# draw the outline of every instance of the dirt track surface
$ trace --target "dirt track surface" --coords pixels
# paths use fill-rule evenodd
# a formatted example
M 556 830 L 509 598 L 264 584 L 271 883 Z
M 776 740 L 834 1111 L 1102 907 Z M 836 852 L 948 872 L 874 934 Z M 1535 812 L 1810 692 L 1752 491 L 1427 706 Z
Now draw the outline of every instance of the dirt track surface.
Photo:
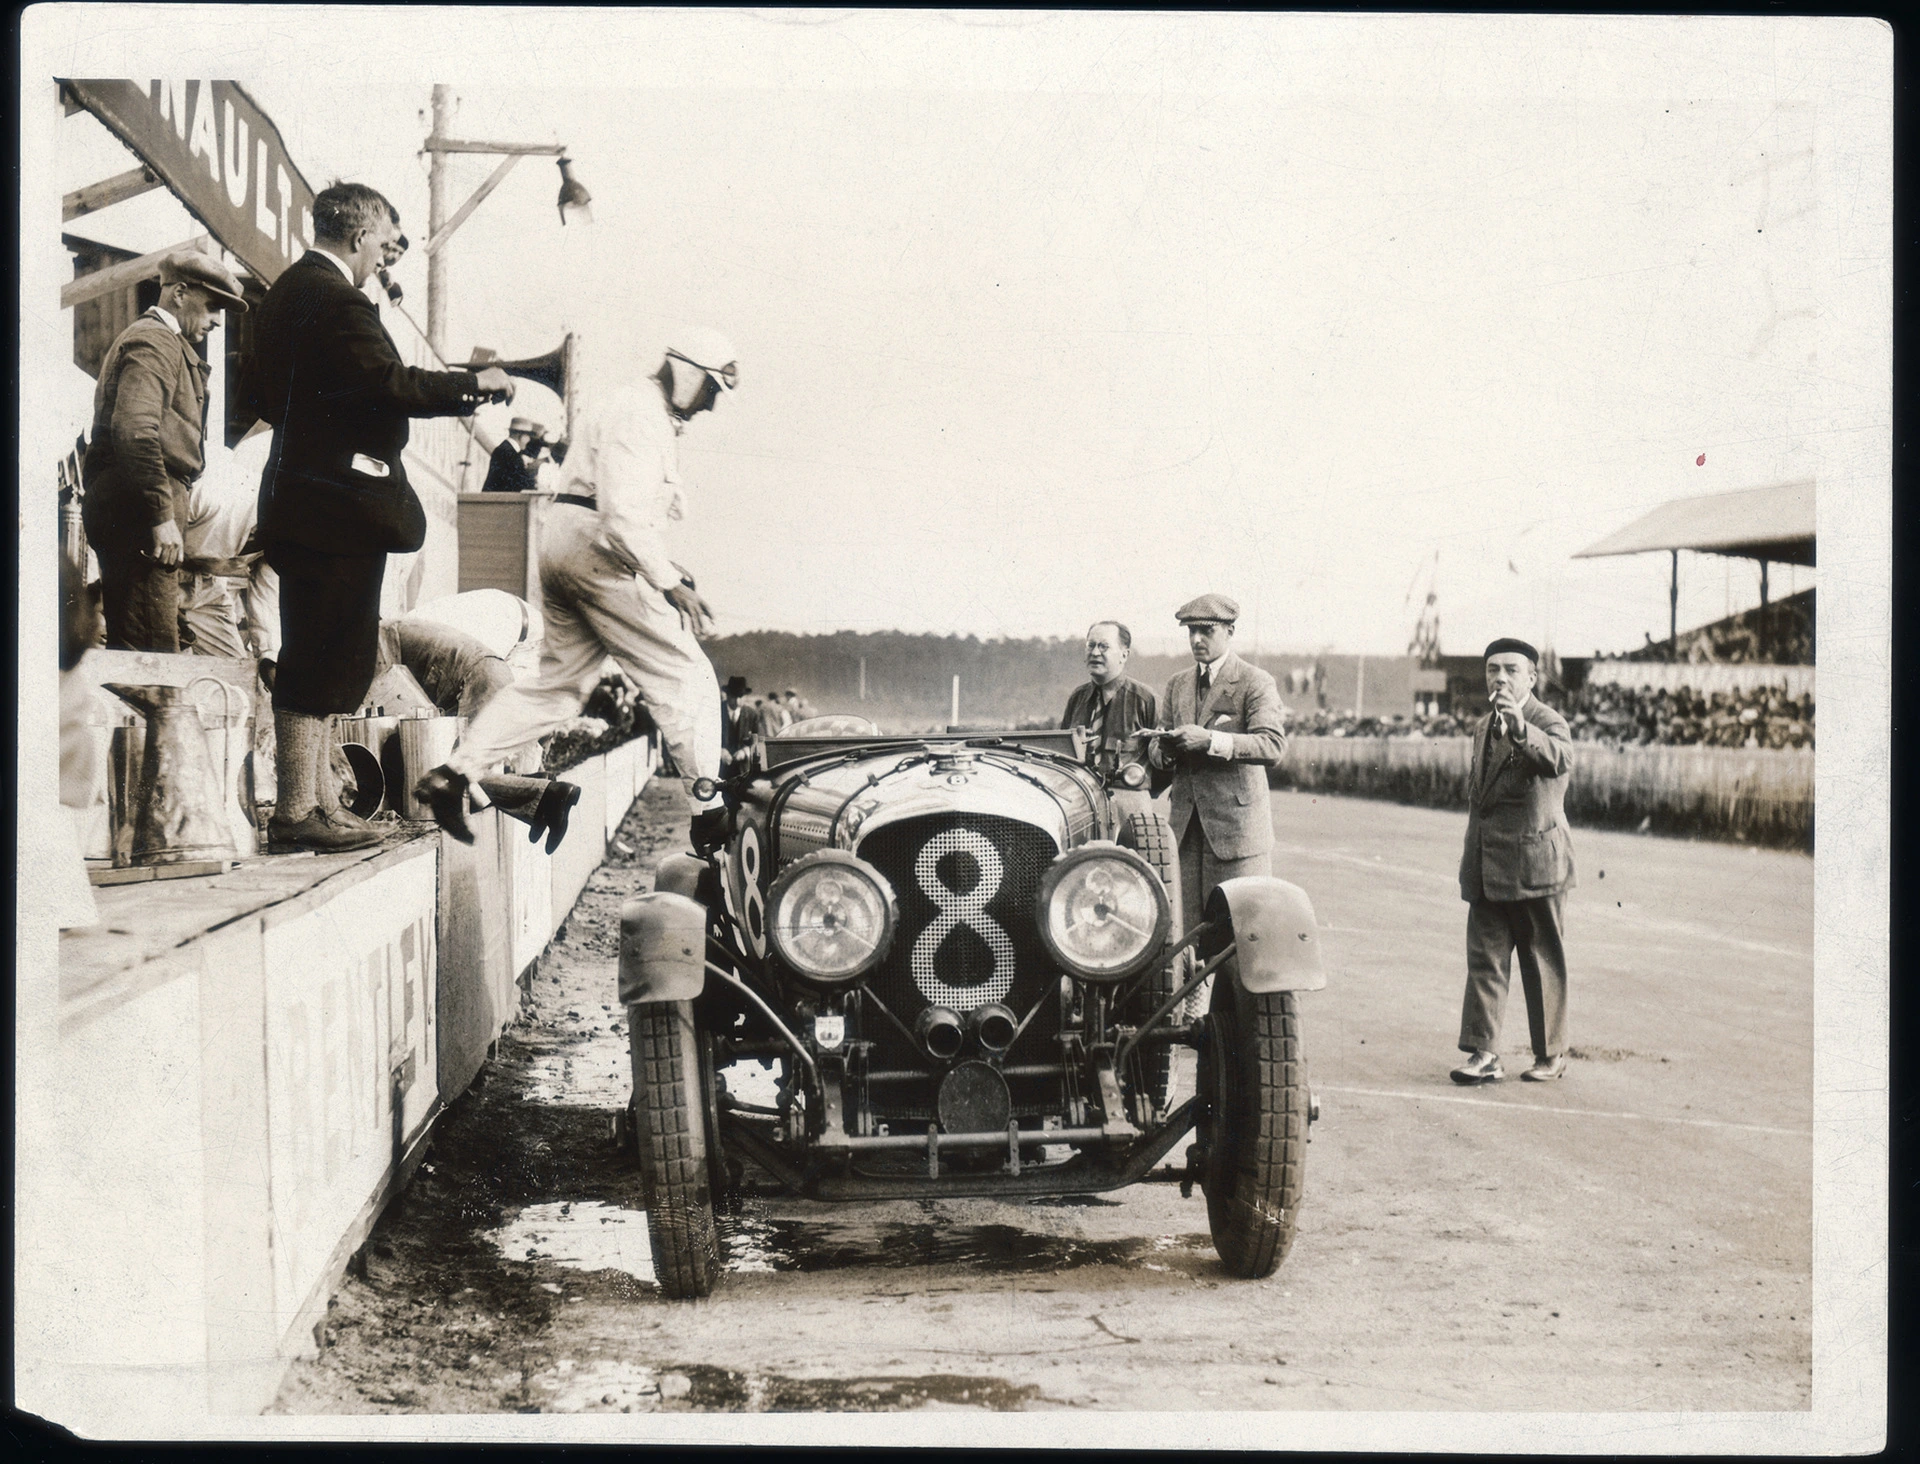
M 610 1144 L 607 1121 L 629 1093 L 624 1025 L 613 998 L 617 910 L 685 831 L 680 793 L 656 782 L 621 831 L 632 849 L 600 870 L 534 976 L 529 1008 L 475 1088 L 453 1105 L 413 1186 L 386 1214 L 331 1304 L 318 1357 L 295 1364 L 272 1411 L 292 1414 L 963 1409 L 1782 1410 L 1810 1405 L 1812 860 L 1802 855 L 1589 831 L 1574 836 L 1581 885 L 1569 899 L 1572 1070 L 1560 1084 L 1451 1085 L 1463 971 L 1464 913 L 1454 882 L 1463 816 L 1385 804 L 1278 793 L 1275 871 L 1308 889 L 1324 929 L 1330 985 L 1303 1000 L 1305 1043 L 1322 1112 L 1308 1156 L 1306 1201 L 1291 1258 L 1265 1283 L 1226 1278 L 1207 1238 L 1204 1202 L 1159 1184 L 1071 1202 L 954 1201 L 830 1207 L 762 1195 L 722 1221 L 729 1273 L 708 1303 L 672 1304 L 653 1287 L 637 1168 Z M 1528 1062 L 1524 1009 L 1515 990 L 1502 1047 L 1510 1075 Z

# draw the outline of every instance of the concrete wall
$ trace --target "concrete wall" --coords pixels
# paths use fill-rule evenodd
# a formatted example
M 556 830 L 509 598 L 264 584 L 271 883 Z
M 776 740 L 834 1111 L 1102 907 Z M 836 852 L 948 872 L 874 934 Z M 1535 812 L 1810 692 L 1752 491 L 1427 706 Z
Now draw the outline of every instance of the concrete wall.
M 17 1405 L 89 1436 L 170 1437 L 217 1431 L 219 1418 L 257 1413 L 271 1401 L 290 1359 L 313 1349 L 312 1331 L 345 1264 L 417 1163 L 443 1105 L 465 1090 L 519 1004 L 519 980 L 567 915 L 656 760 L 645 741 L 592 760 L 567 775 L 584 790 L 557 857 L 526 841 L 526 827 L 491 811 L 477 817 L 474 846 L 428 833 L 314 882 L 96 980 L 62 983 L 52 1101 L 55 1163 L 30 1175 L 36 1240 L 16 1264 Z

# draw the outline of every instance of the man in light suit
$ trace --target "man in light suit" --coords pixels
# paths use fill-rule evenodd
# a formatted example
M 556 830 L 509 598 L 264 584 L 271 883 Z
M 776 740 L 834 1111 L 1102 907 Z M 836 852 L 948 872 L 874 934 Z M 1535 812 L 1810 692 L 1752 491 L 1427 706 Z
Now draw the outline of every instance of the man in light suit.
M 1488 645 L 1484 665 L 1492 712 L 1475 726 L 1467 829 L 1459 879 L 1462 898 L 1469 903 L 1467 942 L 1468 973 L 1458 1046 L 1470 1056 L 1450 1077 L 1469 1086 L 1503 1078 L 1497 1048 L 1513 953 L 1518 952 L 1535 1062 L 1522 1079 L 1551 1082 L 1566 1072 L 1566 970 L 1563 943 L 1563 893 L 1575 883 L 1570 837 L 1563 804 L 1574 753 L 1566 720 L 1531 694 L 1537 679 L 1538 653 L 1524 641 L 1503 637 Z
M 1162 732 L 1151 745 L 1148 762 L 1157 769 L 1171 770 L 1170 824 L 1179 848 L 1183 928 L 1190 929 L 1202 919 L 1207 895 L 1223 880 L 1237 876 L 1270 874 L 1274 836 L 1267 770 L 1285 756 L 1284 708 L 1272 675 L 1241 660 L 1230 648 L 1239 606 L 1228 596 L 1207 593 L 1183 605 L 1175 617 L 1186 626 L 1196 665 L 1170 679 L 1160 706 Z

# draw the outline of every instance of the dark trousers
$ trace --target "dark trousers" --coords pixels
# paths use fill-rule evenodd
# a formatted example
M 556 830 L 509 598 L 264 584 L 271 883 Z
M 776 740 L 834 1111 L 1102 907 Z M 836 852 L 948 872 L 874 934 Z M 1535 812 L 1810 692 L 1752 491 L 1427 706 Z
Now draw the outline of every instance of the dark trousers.
M 1509 989 L 1511 956 L 1518 954 L 1532 1043 L 1536 1059 L 1545 1060 L 1566 1051 L 1566 967 L 1563 943 L 1563 893 L 1513 902 L 1482 900 L 1470 901 L 1467 931 L 1467 978 L 1459 1042 L 1462 1051 L 1497 1051 L 1504 1004 Z
M 179 634 L 180 587 L 178 566 L 162 566 L 143 551 L 151 548 L 151 540 L 141 549 L 121 543 L 92 542 L 101 570 L 102 609 L 108 648 L 150 652 L 176 652 L 180 649 Z
M 93 483 L 83 504 L 83 525 L 101 570 L 102 608 L 108 648 L 170 653 L 179 651 L 179 613 L 182 595 L 179 566 L 165 566 L 153 559 L 149 503 L 143 496 L 128 494 L 115 477 Z M 174 522 L 184 528 L 187 488 L 182 484 L 174 484 Z
M 386 554 L 332 555 L 278 542 L 267 549 L 267 560 L 279 576 L 282 638 L 273 697 L 274 709 L 319 717 L 352 712 L 363 703 L 377 670 L 380 597 Z

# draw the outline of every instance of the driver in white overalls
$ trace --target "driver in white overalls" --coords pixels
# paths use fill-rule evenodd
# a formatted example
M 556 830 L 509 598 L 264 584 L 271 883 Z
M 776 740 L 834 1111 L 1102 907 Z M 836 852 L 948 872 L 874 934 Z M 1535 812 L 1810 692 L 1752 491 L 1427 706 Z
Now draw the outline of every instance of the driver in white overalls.
M 478 780 L 511 753 L 577 714 L 609 656 L 637 687 L 693 803 L 691 834 L 695 850 L 703 853 L 725 842 L 729 817 L 717 791 L 696 798 L 695 780 L 719 778 L 721 769 L 721 694 L 712 666 L 695 638 L 706 633 L 712 612 L 665 550 L 664 529 L 684 509 L 676 441 L 685 424 L 738 384 L 732 345 L 714 331 L 689 330 L 676 333 L 657 374 L 587 403 L 562 466 L 541 481 L 559 494 L 544 522 L 539 562 L 546 636 L 538 674 L 501 690 L 480 710 L 446 764 L 424 775 L 417 789 L 442 827 L 467 843 L 473 839 L 464 817 L 468 802 L 481 806 Z

